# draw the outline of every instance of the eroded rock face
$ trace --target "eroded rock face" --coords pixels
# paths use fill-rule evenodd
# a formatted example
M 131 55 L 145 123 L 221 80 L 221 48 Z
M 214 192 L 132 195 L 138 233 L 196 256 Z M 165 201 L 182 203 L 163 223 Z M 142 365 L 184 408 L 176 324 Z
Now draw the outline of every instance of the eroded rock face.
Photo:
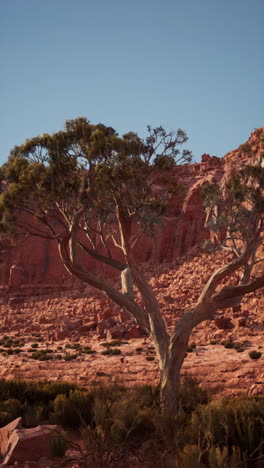
M 153 239 L 145 238 L 139 241 L 135 250 L 136 261 L 143 262 L 149 261 L 153 263 L 171 262 L 184 255 L 193 247 L 205 240 L 208 235 L 204 230 L 204 216 L 201 195 L 202 186 L 207 182 L 218 182 L 227 178 L 238 164 L 260 160 L 262 151 L 260 137 L 264 132 L 264 127 L 252 133 L 248 141 L 237 149 L 227 154 L 222 158 L 212 157 L 206 153 L 202 155 L 202 162 L 189 165 L 175 167 L 173 171 L 175 178 L 183 183 L 187 190 L 187 195 L 183 204 L 179 197 L 172 197 L 168 206 L 164 224 L 158 229 Z M 75 280 L 68 275 L 59 257 L 56 242 L 38 238 L 30 238 L 19 242 L 18 246 L 10 250 L 4 264 L 0 265 L 0 285 L 8 285 L 12 288 L 18 288 L 24 285 L 52 285 L 58 287 L 64 287 L 68 282 L 69 286 Z M 89 270 L 106 277 L 113 274 L 113 270 L 92 260 L 89 263 Z

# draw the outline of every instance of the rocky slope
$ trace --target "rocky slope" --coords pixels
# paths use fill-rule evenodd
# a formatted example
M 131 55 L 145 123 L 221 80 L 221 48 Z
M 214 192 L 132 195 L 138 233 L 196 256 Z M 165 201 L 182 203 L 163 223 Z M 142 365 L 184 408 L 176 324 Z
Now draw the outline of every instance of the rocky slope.
M 85 292 L 78 290 L 65 292 L 59 296 L 52 294 L 28 298 L 15 295 L 2 301 L 0 312 L 1 333 L 0 338 L 0 378 L 25 378 L 35 380 L 43 379 L 72 381 L 85 386 L 95 385 L 103 381 L 111 382 L 118 381 L 129 384 L 154 383 L 158 381 L 158 368 L 155 353 L 149 340 L 126 314 L 92 289 L 86 288 Z M 227 310 L 224 316 L 202 324 L 194 330 L 190 342 L 196 344 L 186 358 L 182 372 L 196 375 L 204 385 L 211 387 L 217 396 L 232 395 L 239 393 L 261 393 L 264 389 L 263 355 L 259 360 L 251 360 L 248 354 L 250 350 L 262 351 L 264 326 L 264 303 L 263 292 L 246 296 L 240 308 Z M 171 331 L 177 320 L 196 300 L 202 287 L 216 266 L 220 265 L 224 260 L 220 254 L 216 257 L 191 252 L 191 254 L 175 262 L 160 265 L 153 270 L 150 264 L 141 264 L 159 299 L 168 330 Z M 231 341 L 235 347 L 226 348 L 221 344 L 225 340 Z M 118 349 L 117 354 L 101 354 L 108 349 Z M 48 360 L 42 360 L 43 355 L 48 356 Z M 38 357 L 33 353 L 41 351 Z

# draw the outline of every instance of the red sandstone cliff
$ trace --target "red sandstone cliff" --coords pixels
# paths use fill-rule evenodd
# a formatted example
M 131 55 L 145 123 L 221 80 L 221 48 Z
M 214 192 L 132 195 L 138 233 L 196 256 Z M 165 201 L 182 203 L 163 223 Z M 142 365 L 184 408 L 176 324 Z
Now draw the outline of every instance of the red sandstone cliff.
M 260 160 L 262 151 L 260 137 L 264 132 L 264 127 L 253 132 L 248 141 L 237 149 L 226 154 L 223 158 L 211 157 L 207 154 L 203 154 L 201 163 L 197 163 L 174 168 L 175 179 L 182 181 L 187 189 L 187 195 L 183 204 L 175 197 L 170 200 L 165 219 L 163 224 L 158 230 L 154 239 L 144 239 L 138 244 L 136 254 L 139 261 L 150 261 L 154 263 L 160 263 L 166 261 L 172 261 L 185 254 L 192 247 L 200 243 L 206 236 L 203 226 L 204 222 L 204 216 L 201 197 L 201 188 L 206 181 L 217 182 L 228 176 L 235 166 Z M 0 267 L 0 284 L 16 288 L 22 285 L 49 286 L 61 287 L 72 281 L 69 277 L 60 260 L 55 242 L 38 238 L 27 238 L 19 241 L 16 247 L 10 249 L 4 263 Z M 103 266 L 91 262 L 90 267 L 99 274 L 109 274 L 108 270 Z

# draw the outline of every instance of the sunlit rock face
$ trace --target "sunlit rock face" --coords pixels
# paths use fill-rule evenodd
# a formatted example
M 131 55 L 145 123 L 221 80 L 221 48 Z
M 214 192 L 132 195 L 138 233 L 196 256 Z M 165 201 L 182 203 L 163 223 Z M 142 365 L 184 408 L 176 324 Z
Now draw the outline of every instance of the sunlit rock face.
M 204 228 L 204 215 L 201 194 L 202 187 L 206 181 L 215 182 L 224 181 L 241 164 L 253 163 L 261 160 L 262 151 L 260 138 L 264 131 L 264 127 L 253 132 L 248 141 L 235 150 L 228 153 L 222 158 L 203 154 L 200 163 L 175 167 L 173 171 L 175 178 L 183 183 L 188 191 L 184 202 L 177 196 L 172 197 L 167 208 L 166 216 L 162 225 L 158 227 L 154 238 L 142 238 L 135 247 L 135 257 L 138 262 L 149 262 L 156 264 L 173 261 L 189 252 L 191 248 L 201 243 L 207 238 L 208 234 Z M 63 266 L 59 256 L 56 242 L 36 237 L 19 239 L 16 247 L 9 248 L 4 262 L 0 266 L 0 285 L 7 285 L 11 288 L 21 288 L 28 286 L 64 287 L 71 284 L 73 280 L 68 274 Z M 87 260 L 87 265 L 92 272 L 105 276 L 113 275 L 113 271 L 110 267 L 97 263 L 93 259 Z M 113 255 L 121 259 L 120 252 L 113 246 Z

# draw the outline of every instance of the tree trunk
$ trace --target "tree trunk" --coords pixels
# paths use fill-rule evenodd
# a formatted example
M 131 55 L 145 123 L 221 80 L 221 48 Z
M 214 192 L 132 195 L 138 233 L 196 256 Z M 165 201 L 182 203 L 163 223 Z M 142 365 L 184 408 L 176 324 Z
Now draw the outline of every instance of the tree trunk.
M 173 414 L 178 414 L 182 412 L 181 399 L 181 370 L 184 359 L 185 358 L 188 344 L 188 337 L 184 337 L 178 336 L 176 341 L 174 341 L 173 346 L 170 346 L 167 358 L 161 371 L 160 380 L 160 396 L 163 413 L 172 415 Z

